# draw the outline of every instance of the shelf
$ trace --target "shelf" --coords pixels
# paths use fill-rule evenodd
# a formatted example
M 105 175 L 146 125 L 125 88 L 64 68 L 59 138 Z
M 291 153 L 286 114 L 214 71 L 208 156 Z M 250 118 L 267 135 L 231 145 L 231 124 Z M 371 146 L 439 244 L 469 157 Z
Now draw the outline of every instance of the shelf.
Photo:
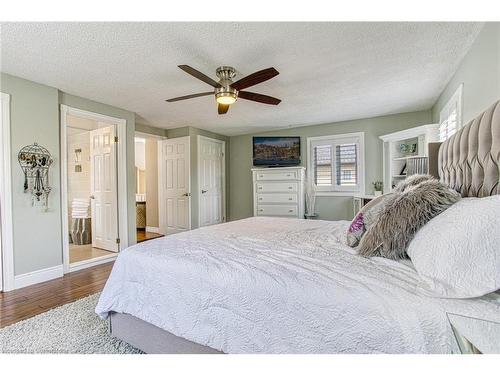
M 395 161 L 400 161 L 416 158 L 423 158 L 427 156 L 419 155 L 411 155 L 413 156 L 409 156 L 396 158 L 392 159 Z

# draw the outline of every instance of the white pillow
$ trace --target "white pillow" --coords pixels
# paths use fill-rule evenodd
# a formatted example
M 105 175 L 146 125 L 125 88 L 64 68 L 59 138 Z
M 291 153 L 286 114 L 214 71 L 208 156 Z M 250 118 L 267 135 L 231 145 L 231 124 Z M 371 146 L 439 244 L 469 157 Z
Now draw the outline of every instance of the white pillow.
M 482 296 L 500 289 L 500 195 L 482 198 L 464 198 L 430 221 L 418 231 L 408 247 L 407 252 L 422 280 L 420 287 L 434 295 L 453 298 L 469 298 Z

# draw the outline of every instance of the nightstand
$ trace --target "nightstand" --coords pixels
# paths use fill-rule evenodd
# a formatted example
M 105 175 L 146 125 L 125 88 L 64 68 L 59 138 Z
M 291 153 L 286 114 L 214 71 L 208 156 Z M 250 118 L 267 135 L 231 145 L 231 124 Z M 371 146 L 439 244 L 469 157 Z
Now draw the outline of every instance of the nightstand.
M 468 316 L 451 313 L 446 313 L 459 347 L 462 354 L 500 354 L 500 316 L 498 321 L 487 320 L 472 316 Z
M 362 194 L 360 195 L 354 195 L 353 198 L 353 218 L 356 217 L 357 213 L 361 210 L 361 208 L 377 196 L 373 195 L 370 195 Z

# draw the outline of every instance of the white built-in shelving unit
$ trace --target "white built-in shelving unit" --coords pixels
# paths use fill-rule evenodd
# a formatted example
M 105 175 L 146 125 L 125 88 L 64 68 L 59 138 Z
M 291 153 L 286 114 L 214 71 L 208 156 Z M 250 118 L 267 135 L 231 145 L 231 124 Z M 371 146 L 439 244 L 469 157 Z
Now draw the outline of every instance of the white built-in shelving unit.
M 383 173 L 384 193 L 390 192 L 397 183 L 406 177 L 405 167 L 409 159 L 415 158 L 428 157 L 429 143 L 438 142 L 439 138 L 439 124 L 428 124 L 384 135 L 379 137 L 383 142 Z M 413 152 L 403 151 L 404 145 L 408 145 L 411 148 L 415 144 Z

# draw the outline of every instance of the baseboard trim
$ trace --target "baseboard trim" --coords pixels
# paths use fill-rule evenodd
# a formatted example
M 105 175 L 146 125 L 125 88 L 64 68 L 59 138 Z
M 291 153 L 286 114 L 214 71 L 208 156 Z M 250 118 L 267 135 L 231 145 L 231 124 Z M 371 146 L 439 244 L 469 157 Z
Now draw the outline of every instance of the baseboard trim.
M 69 268 L 69 272 L 72 272 L 95 266 L 114 261 L 117 257 L 119 253 L 115 253 L 115 254 L 104 255 L 104 256 L 70 264 Z
M 63 265 L 59 265 L 52 267 L 48 268 L 27 273 L 15 276 L 14 283 L 14 289 L 18 289 L 26 287 L 35 284 L 40 283 L 64 276 L 63 275 Z
M 160 232 L 160 228 L 158 227 L 154 227 L 146 226 L 146 232 L 156 233 L 161 234 Z

